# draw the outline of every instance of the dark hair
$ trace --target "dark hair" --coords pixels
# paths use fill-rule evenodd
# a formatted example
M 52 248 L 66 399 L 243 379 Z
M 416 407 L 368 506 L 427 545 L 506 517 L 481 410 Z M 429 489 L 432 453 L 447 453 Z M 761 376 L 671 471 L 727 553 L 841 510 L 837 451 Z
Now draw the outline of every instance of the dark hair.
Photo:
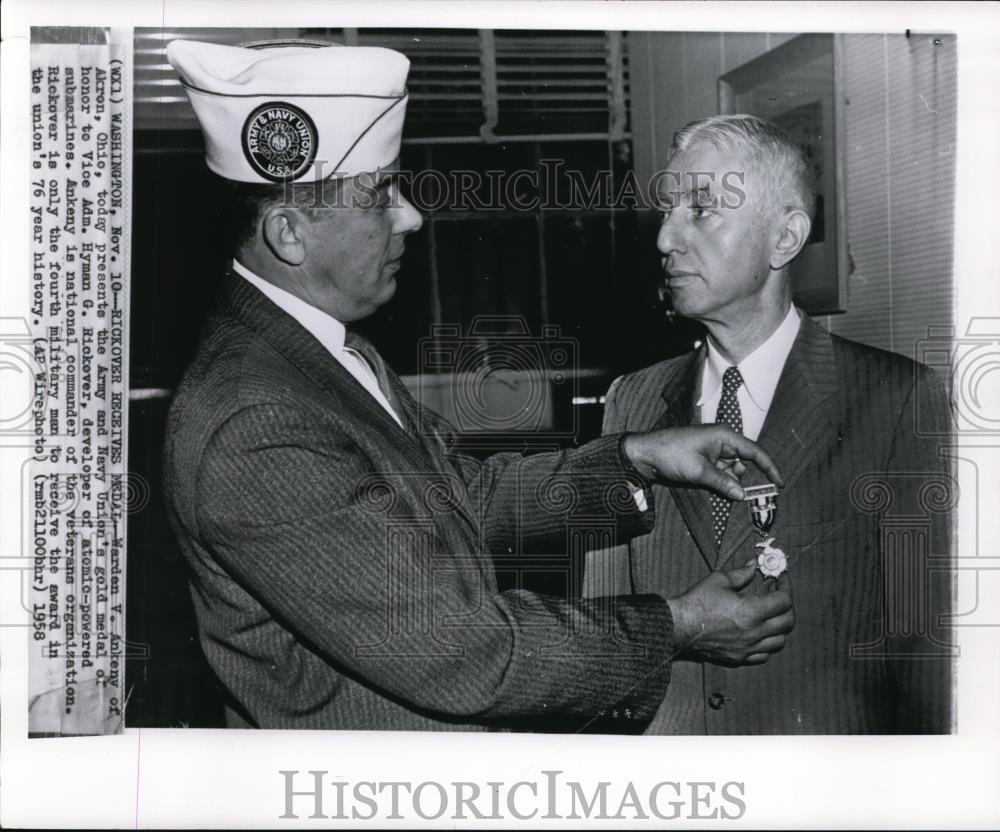
M 252 243 L 256 237 L 262 216 L 275 205 L 293 206 L 312 218 L 324 204 L 324 196 L 328 202 L 334 193 L 328 189 L 340 187 L 336 180 L 325 180 L 318 182 L 259 184 L 239 182 L 215 176 L 217 193 L 215 214 L 220 234 L 224 237 L 228 251 L 237 254 L 246 246 Z

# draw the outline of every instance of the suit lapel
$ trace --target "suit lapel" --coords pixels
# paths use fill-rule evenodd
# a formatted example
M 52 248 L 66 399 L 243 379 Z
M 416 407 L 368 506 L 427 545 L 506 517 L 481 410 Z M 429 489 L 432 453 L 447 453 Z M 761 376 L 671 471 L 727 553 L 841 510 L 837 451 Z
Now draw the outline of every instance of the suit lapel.
M 703 348 L 689 354 L 686 361 L 680 363 L 675 367 L 671 376 L 667 379 L 661 395 L 666 404 L 666 411 L 651 429 L 685 426 L 695 423 L 694 408 L 701 367 L 705 352 Z M 706 491 L 699 489 L 672 487 L 670 493 L 707 566 L 711 568 L 717 556 L 712 523 L 710 503 Z
M 246 280 L 230 272 L 220 298 L 223 311 L 235 315 L 296 366 L 317 385 L 332 396 L 341 410 L 371 433 L 384 437 L 385 443 L 403 456 L 406 465 L 399 472 L 426 473 L 433 471 L 445 475 L 458 491 L 458 503 L 456 507 L 473 530 L 479 530 L 469 506 L 463 483 L 454 483 L 454 470 L 445 464 L 439 443 L 422 433 L 419 406 L 393 371 L 387 367 L 387 377 L 404 411 L 399 417 L 414 428 L 410 431 L 404 430 L 350 373 L 297 321 L 274 304 Z
M 659 419 L 651 426 L 649 430 L 690 425 L 693 419 L 693 402 L 698 381 L 697 376 L 704 353 L 703 349 L 690 352 L 683 360 L 673 367 L 670 373 L 665 379 L 661 397 L 667 407 Z
M 786 491 L 793 489 L 796 481 L 817 454 L 825 447 L 833 431 L 828 401 L 837 391 L 836 370 L 834 362 L 832 339 L 826 331 L 807 316 L 803 316 L 800 329 L 784 367 L 758 441 L 771 457 L 783 475 Z M 749 513 L 744 505 L 734 505 L 715 567 L 721 568 L 738 555 L 748 558 L 755 552 L 751 544 L 757 542 L 757 537 L 749 521 Z M 743 485 L 761 484 L 767 480 L 756 466 L 750 464 Z M 780 494 L 778 503 L 780 515 Z
M 320 387 L 336 398 L 338 406 L 402 446 L 406 433 L 384 409 L 342 365 L 327 352 L 326 348 L 292 317 L 275 305 L 247 281 L 235 275 L 231 279 L 236 282 L 229 291 L 229 298 L 236 313 L 275 350 L 283 355 Z M 407 444 L 414 445 L 411 439 Z
M 479 526 L 475 519 L 476 511 L 470 498 L 459 467 L 452 465 L 448 458 L 448 450 L 453 439 L 451 435 L 442 435 L 444 427 L 438 417 L 415 400 L 401 380 L 391 368 L 386 366 L 387 379 L 403 412 L 400 416 L 404 423 L 410 425 L 409 437 L 420 445 L 436 472 L 440 474 L 453 486 L 450 490 L 458 500 L 455 507 L 464 517 L 468 524 L 478 532 Z

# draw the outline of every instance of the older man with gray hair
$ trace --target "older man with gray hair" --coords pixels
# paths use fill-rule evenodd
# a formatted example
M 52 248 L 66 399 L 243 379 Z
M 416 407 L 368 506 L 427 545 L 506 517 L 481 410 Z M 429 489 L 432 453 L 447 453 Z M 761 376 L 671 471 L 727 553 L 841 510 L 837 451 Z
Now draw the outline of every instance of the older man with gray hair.
M 608 434 L 720 422 L 758 442 L 779 463 L 786 487 L 765 511 L 754 512 L 717 494 L 685 485 L 652 487 L 658 510 L 655 529 L 611 550 L 589 553 L 585 589 L 591 595 L 629 592 L 675 594 L 756 554 L 762 568 L 740 591 L 749 596 L 772 592 L 776 575 L 795 575 L 797 619 L 795 638 L 765 666 L 734 668 L 724 645 L 691 646 L 675 661 L 671 685 L 648 732 L 693 734 L 880 733 L 945 733 L 951 730 L 951 649 L 941 623 L 950 606 L 948 575 L 928 568 L 928 557 L 948 558 L 950 548 L 948 506 L 926 507 L 926 487 L 952 496 L 953 482 L 938 444 L 951 425 L 947 397 L 932 371 L 906 358 L 834 336 L 793 305 L 790 266 L 809 238 L 815 200 L 808 163 L 801 150 L 778 126 L 747 114 L 694 121 L 676 133 L 666 172 L 659 178 L 662 218 L 657 240 L 667 289 L 677 314 L 703 322 L 708 336 L 695 351 L 617 379 L 607 395 L 604 428 Z M 750 462 L 742 484 L 771 492 L 765 476 Z M 866 499 L 866 484 L 892 496 L 892 512 Z M 927 517 L 905 535 L 902 517 Z

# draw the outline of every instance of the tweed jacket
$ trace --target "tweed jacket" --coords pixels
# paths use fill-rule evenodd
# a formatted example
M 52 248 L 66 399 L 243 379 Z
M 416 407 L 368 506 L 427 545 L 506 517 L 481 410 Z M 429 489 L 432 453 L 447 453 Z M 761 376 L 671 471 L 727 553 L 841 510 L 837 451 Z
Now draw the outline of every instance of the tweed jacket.
M 943 733 L 951 731 L 952 648 L 944 627 L 950 607 L 950 515 L 957 494 L 944 451 L 951 422 L 946 393 L 933 371 L 903 357 L 833 336 L 804 316 L 758 440 L 779 466 L 785 480 L 771 534 L 788 557 L 797 623 L 784 648 L 762 665 L 734 668 L 690 661 L 675 661 L 670 688 L 647 732 L 694 734 Z M 616 592 L 679 594 L 714 570 L 742 565 L 758 552 L 747 508 L 734 503 L 721 547 L 713 539 L 709 494 L 697 489 L 653 487 L 659 509 L 655 529 L 627 544 L 588 553 L 584 593 L 590 596 Z M 605 433 L 697 423 L 696 405 L 705 348 L 617 379 L 606 399 Z M 774 585 L 757 575 L 747 592 L 762 592 Z M 751 465 L 743 484 L 762 483 L 760 471 Z
M 388 374 L 411 430 L 406 432 L 308 332 L 246 281 L 229 274 L 218 306 L 171 405 L 165 452 L 165 489 L 170 520 L 191 571 L 192 592 L 204 654 L 229 695 L 226 719 L 231 726 L 298 728 L 481 730 L 527 725 L 546 714 L 586 722 L 606 713 L 641 729 L 658 707 L 669 680 L 672 625 L 669 608 L 660 596 L 568 601 L 521 591 L 498 592 L 490 552 L 567 546 L 567 530 L 587 518 L 625 538 L 650 529 L 652 512 L 639 512 L 626 485 L 630 475 L 614 437 L 575 450 L 538 456 L 500 455 L 480 463 L 449 452 L 449 426 L 414 401 L 393 373 Z

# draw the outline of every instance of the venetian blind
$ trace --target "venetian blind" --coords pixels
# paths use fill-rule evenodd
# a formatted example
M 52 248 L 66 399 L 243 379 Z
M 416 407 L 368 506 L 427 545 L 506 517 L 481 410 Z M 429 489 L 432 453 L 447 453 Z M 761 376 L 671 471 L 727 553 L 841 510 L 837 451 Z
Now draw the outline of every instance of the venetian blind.
M 625 36 L 621 32 L 385 29 L 206 29 L 135 30 L 135 122 L 138 129 L 194 129 L 197 123 L 177 76 L 166 60 L 165 47 L 172 39 L 181 38 L 231 44 L 268 39 L 306 38 L 355 45 L 385 46 L 405 53 L 412 63 L 408 83 L 410 95 L 404 139 L 408 143 L 530 141 L 546 139 L 622 139 L 628 136 L 628 70 Z
M 829 325 L 834 333 L 916 358 L 922 358 L 922 342 L 931 326 L 950 327 L 953 315 L 954 193 L 957 98 L 957 51 L 955 35 L 926 33 L 909 37 L 903 35 L 861 34 L 844 36 L 844 75 L 848 241 L 853 268 L 849 281 L 847 314 L 829 317 Z

